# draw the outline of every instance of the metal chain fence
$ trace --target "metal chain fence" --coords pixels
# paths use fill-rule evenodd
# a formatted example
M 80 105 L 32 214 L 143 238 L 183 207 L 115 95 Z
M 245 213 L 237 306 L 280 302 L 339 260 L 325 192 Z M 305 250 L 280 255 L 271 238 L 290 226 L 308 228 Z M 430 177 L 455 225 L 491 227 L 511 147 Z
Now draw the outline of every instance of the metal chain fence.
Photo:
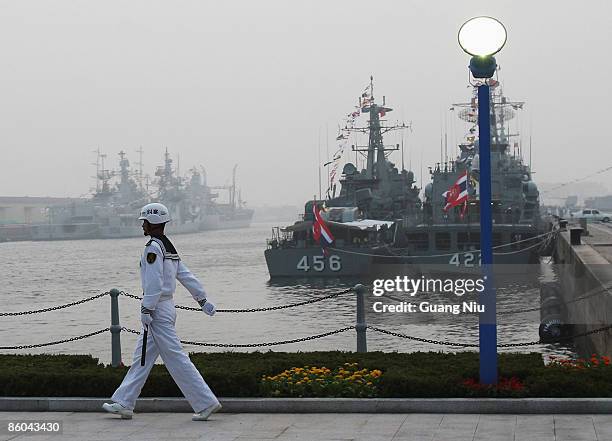
M 316 303 L 322 301 L 331 299 L 354 291 L 354 287 L 349 289 L 336 293 L 321 297 L 315 298 L 305 301 L 291 304 L 274 306 L 257 308 L 235 309 L 216 309 L 216 312 L 221 313 L 248 313 L 257 312 L 272 311 L 296 307 Z M 175 305 L 175 308 L 183 310 L 197 311 L 201 312 L 201 308 Z M 141 296 L 126 293 L 122 291 L 120 294 L 133 299 L 142 300 Z
M 231 348 L 246 348 L 265 347 L 302 342 L 321 338 L 355 329 L 355 326 L 348 326 L 334 330 L 309 336 L 293 339 L 270 342 L 241 344 L 232 344 L 200 342 L 185 340 L 180 340 L 181 344 L 194 345 L 208 347 Z M 397 337 L 431 344 L 458 347 L 478 347 L 478 344 L 470 343 L 462 343 L 416 337 L 368 325 L 367 329 L 380 333 Z M 566 337 L 559 337 L 550 342 L 543 342 L 540 340 L 528 342 L 499 344 L 497 346 L 501 348 L 514 347 L 521 347 L 544 344 L 556 343 L 606 331 L 612 329 L 612 325 L 607 325 L 596 329 Z M 61 340 L 44 343 L 36 344 L 13 346 L 0 346 L 0 350 L 14 350 L 35 348 L 61 344 L 88 338 L 109 331 L 111 328 L 105 328 L 90 333 Z M 142 332 L 122 326 L 122 330 L 139 336 Z
M 355 329 L 359 333 L 364 333 L 366 328 L 375 332 L 410 340 L 431 344 L 455 347 L 478 347 L 478 344 L 470 343 L 463 343 L 417 337 L 384 329 L 358 322 L 357 325 L 348 326 L 331 331 L 299 338 L 269 342 L 237 344 L 215 343 L 180 340 L 183 344 L 207 347 L 230 348 L 248 348 L 265 347 L 302 342 L 321 338 Z M 235 309 L 219 309 L 218 312 L 241 313 L 281 310 L 305 305 L 331 299 L 355 291 L 361 299 L 364 295 L 365 287 L 359 285 L 343 291 L 297 303 L 259 308 Z M 52 311 L 62 309 L 92 301 L 110 294 L 116 303 L 116 296 L 121 295 L 140 300 L 141 297 L 121 291 L 114 290 L 105 292 L 67 304 L 35 310 L 16 312 L 0 312 L 0 316 L 19 316 Z M 602 327 L 578 334 L 564 337 L 558 337 L 553 340 L 544 342 L 540 340 L 527 342 L 498 344 L 500 348 L 532 346 L 532 345 L 556 343 L 610 330 L 612 325 L 607 325 Z M 9 346 L 0 346 L 0 350 L 15 350 L 37 348 L 66 343 L 91 337 L 112 330 L 108 327 L 90 333 L 66 339 L 37 344 Z M 608 290 L 604 288 L 584 295 L 571 301 L 578 301 Z M 120 329 L 133 334 L 141 334 L 137 330 L 116 326 L 115 333 Z M 512 311 L 507 311 L 504 313 L 513 313 L 539 310 L 541 308 L 530 308 Z M 189 310 L 200 311 L 200 308 L 193 308 L 177 305 L 175 308 Z M 394 300 L 400 300 L 389 295 L 384 296 Z M 358 310 L 361 304 L 358 300 Z M 363 298 L 361 306 L 363 310 Z M 119 323 L 113 323 L 114 327 Z
M 57 306 L 51 307 L 35 310 L 24 311 L 18 312 L 0 312 L 0 317 L 7 316 L 20 316 L 46 312 L 58 310 L 85 303 L 102 297 L 111 294 L 107 291 L 84 299 L 69 303 Z
M 430 339 L 425 339 L 387 330 L 369 325 L 368 324 L 367 328 L 380 333 L 402 338 L 426 343 L 457 347 L 479 347 L 479 344 L 469 343 L 461 343 Z M 612 325 L 608 325 L 593 330 L 565 337 L 558 337 L 551 341 L 543 342 L 541 339 L 536 341 L 516 343 L 497 344 L 497 347 L 503 348 L 508 347 L 522 347 L 540 344 L 548 344 L 561 342 L 605 331 L 612 329 Z
M 86 334 L 62 340 L 54 341 L 46 343 L 25 345 L 13 346 L 1 346 L 0 350 L 7 350 L 26 349 L 42 347 L 60 344 L 79 340 L 94 336 L 108 331 L 111 329 L 107 327 L 103 329 Z
M 270 342 L 259 343 L 239 344 L 210 343 L 204 342 L 199 342 L 183 340 L 179 340 L 183 344 L 210 347 L 242 348 L 266 347 L 312 340 L 325 337 L 336 334 L 338 334 L 356 328 L 353 326 L 346 327 L 323 333 L 300 338 Z M 140 331 L 135 330 L 123 327 L 122 330 L 135 334 L 140 335 Z

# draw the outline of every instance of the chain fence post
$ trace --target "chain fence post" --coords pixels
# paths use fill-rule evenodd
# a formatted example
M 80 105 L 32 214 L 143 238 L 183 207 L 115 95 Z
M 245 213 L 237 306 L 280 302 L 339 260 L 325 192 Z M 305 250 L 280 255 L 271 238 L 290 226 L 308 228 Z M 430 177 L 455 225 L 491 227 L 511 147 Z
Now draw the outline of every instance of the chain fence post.
M 367 344 L 366 335 L 367 325 L 365 315 L 365 299 L 366 287 L 361 284 L 357 284 L 354 288 L 356 295 L 357 300 L 356 323 L 355 327 L 357 335 L 357 353 L 363 353 L 367 352 Z
M 110 328 L 111 336 L 111 348 L 112 358 L 111 363 L 112 367 L 117 367 L 121 365 L 121 342 L 120 338 L 121 326 L 119 320 L 119 312 L 118 297 L 120 294 L 119 290 L 115 289 L 110 289 L 111 305 L 111 324 Z

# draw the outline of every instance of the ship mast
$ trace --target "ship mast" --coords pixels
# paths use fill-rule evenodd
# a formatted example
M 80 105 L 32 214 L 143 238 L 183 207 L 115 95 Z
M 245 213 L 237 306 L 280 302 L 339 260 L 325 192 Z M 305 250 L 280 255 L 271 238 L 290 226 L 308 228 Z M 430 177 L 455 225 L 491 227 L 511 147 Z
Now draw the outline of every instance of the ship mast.
M 99 186 L 100 181 L 99 177 L 100 173 L 100 148 L 98 147 L 97 149 L 93 151 L 96 155 L 96 162 L 92 165 L 96 165 L 96 173 L 95 177 L 96 181 L 96 194 L 100 192 L 100 184 Z
M 377 147 L 376 143 L 379 137 L 374 134 L 374 131 L 377 130 L 380 132 L 380 124 L 378 118 L 378 112 L 370 112 L 370 118 L 369 125 L 370 133 L 368 147 L 367 167 L 366 172 L 369 179 L 373 178 L 374 168 L 374 153 Z M 371 93 L 372 105 L 374 105 L 375 100 L 373 90 L 373 76 L 371 76 L 370 89 Z
M 509 142 L 510 137 L 518 136 L 518 134 L 507 133 L 506 126 L 508 122 L 515 117 L 518 110 L 522 110 L 525 102 L 519 101 L 509 101 L 504 95 L 500 84 L 497 82 L 491 86 L 492 90 L 490 99 L 491 119 L 491 136 L 493 141 L 492 148 L 499 150 L 505 150 Z M 477 101 L 474 96 L 470 103 L 454 103 L 451 108 L 459 110 L 457 116 L 461 119 L 471 124 L 475 127 L 477 123 L 478 114 L 477 110 Z
M 138 154 L 139 152 L 139 162 L 137 163 L 138 169 L 138 177 L 139 187 L 140 191 L 143 191 L 143 149 L 141 145 L 140 147 L 137 151 Z
M 395 130 L 410 128 L 405 123 L 394 125 L 381 125 L 381 117 L 384 117 L 386 113 L 390 112 L 394 109 L 386 107 L 384 96 L 382 105 L 376 104 L 373 92 L 373 76 L 371 76 L 369 89 L 370 91 L 370 96 L 364 98 L 360 97 L 359 104 L 362 113 L 369 113 L 368 127 L 360 127 L 346 128 L 343 130 L 365 133 L 369 134 L 368 146 L 363 146 L 353 145 L 352 148 L 354 152 L 366 152 L 366 179 L 378 179 L 385 183 L 388 181 L 388 171 L 386 164 L 387 152 L 399 150 L 400 148 L 399 144 L 394 146 L 385 146 L 383 140 L 383 134 Z
M 232 175 L 232 185 L 230 195 L 230 205 L 233 211 L 236 207 L 236 197 L 235 199 L 236 191 L 236 171 L 238 164 L 235 164 L 233 168 Z

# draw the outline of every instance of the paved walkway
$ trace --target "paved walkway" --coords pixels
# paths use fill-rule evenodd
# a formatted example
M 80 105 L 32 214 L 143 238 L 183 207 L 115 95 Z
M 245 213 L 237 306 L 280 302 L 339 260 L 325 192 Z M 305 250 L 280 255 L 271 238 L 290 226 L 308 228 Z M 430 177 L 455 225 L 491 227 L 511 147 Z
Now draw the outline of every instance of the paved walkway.
M 235 414 L 223 413 L 214 415 L 209 422 L 192 422 L 188 413 L 158 413 L 136 414 L 133 420 L 122 420 L 112 415 L 100 413 L 53 412 L 0 412 L 0 419 L 3 425 L 0 437 L 1 441 L 31 439 L 35 441 L 52 440 L 126 441 L 187 440 L 223 441 L 228 440 L 297 440 L 310 441 L 343 440 L 385 441 L 389 440 L 432 441 L 500 441 L 504 440 L 521 441 L 592 441 L 612 441 L 612 415 L 540 415 L 414 414 Z M 6 422 L 15 420 L 61 420 L 63 424 L 63 435 L 7 435 Z
M 589 236 L 583 236 L 583 241 L 591 246 L 603 257 L 609 262 L 612 263 L 612 223 L 587 223 L 587 228 L 589 231 Z

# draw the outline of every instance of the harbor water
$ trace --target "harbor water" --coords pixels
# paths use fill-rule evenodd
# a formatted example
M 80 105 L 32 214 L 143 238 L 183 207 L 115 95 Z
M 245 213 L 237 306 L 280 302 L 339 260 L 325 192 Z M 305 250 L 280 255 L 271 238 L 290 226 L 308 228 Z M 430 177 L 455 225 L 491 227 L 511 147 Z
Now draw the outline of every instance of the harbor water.
M 1 243 L 0 311 L 7 312 L 39 309 L 71 302 L 115 288 L 140 296 L 139 258 L 147 239 L 143 238 Z M 254 223 L 251 228 L 202 232 L 171 237 L 184 262 L 202 281 L 210 299 L 221 309 L 254 308 L 299 302 L 344 290 L 362 281 L 355 279 L 315 280 L 287 279 L 270 282 L 263 254 L 266 239 L 270 234 L 273 223 Z M 295 308 L 255 313 L 220 313 L 211 318 L 198 311 L 178 310 L 177 331 L 182 340 L 237 344 L 270 342 L 304 337 L 355 325 L 355 296 L 348 294 L 333 299 Z M 62 310 L 30 315 L 0 318 L 0 346 L 26 345 L 70 338 L 110 326 L 110 297 L 106 297 Z M 373 313 L 372 308 L 373 299 L 370 294 L 367 300 L 366 318 L 369 324 L 415 337 L 464 343 L 478 343 L 478 316 L 474 314 L 433 314 Z M 538 340 L 539 311 L 499 316 L 498 343 L 518 343 Z M 538 278 L 531 280 L 512 281 L 498 285 L 498 311 L 537 307 L 539 303 Z M 110 363 L 110 332 L 85 339 L 38 349 L 6 350 L 2 353 L 90 353 L 104 363 Z M 356 350 L 355 331 L 349 331 L 324 338 L 266 348 L 240 348 L 236 351 L 271 351 Z M 413 341 L 370 331 L 367 335 L 368 351 L 455 351 L 464 349 Z M 137 300 L 119 296 L 121 326 L 140 330 L 140 308 Z M 572 354 L 571 348 L 555 345 L 534 345 L 500 350 L 557 354 Z M 136 335 L 121 332 L 123 361 L 128 365 L 131 361 Z M 197 306 L 187 291 L 177 283 L 176 305 Z M 191 346 L 184 346 L 189 351 L 223 351 L 228 349 Z M 433 301 L 429 296 L 418 300 Z

